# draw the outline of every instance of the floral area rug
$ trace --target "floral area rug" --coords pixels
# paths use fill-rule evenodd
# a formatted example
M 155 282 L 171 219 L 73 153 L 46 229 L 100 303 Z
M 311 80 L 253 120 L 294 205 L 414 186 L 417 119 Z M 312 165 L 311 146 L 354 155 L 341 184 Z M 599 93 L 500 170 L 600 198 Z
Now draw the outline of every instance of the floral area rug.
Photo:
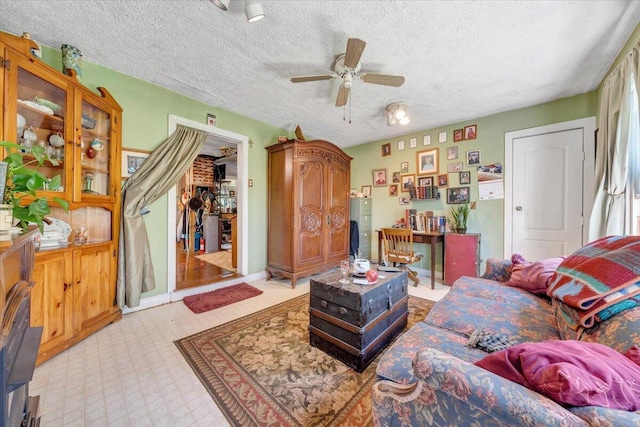
M 232 426 L 372 426 L 370 389 L 376 380 L 375 372 L 380 355 L 361 374 L 309 344 L 309 295 L 307 294 L 236 320 L 176 341 L 176 345 L 223 412 Z M 434 302 L 410 296 L 408 327 L 425 318 Z

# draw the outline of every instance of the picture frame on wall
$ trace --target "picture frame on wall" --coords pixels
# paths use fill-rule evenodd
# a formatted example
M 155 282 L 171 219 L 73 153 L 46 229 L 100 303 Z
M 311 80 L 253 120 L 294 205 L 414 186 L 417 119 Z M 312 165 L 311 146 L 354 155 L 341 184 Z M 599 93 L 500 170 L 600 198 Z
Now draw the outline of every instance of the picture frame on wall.
M 411 188 L 415 186 L 416 178 L 417 177 L 413 174 L 409 174 L 405 175 L 401 175 L 401 192 L 409 192 Z
M 353 188 L 351 189 L 350 190 L 350 197 L 357 197 L 357 193 L 358 193 L 357 189 Z
M 402 162 L 401 165 L 401 170 L 400 172 L 404 174 L 404 173 L 408 173 L 409 169 L 408 164 L 408 162 Z
M 450 173 L 461 172 L 463 168 L 463 163 L 461 162 L 452 162 L 447 164 L 447 172 Z
M 477 135 L 477 125 L 473 125 L 465 126 L 464 129 L 464 138 L 465 140 L 469 140 L 476 139 Z
M 418 186 L 423 187 L 432 187 L 433 185 L 433 178 L 432 176 L 428 176 L 426 177 L 419 177 L 418 180 Z
M 411 205 L 411 199 L 410 197 L 402 196 L 404 197 L 399 197 L 399 204 L 402 205 Z
M 391 154 L 391 143 L 386 143 L 381 146 L 382 152 L 382 157 L 390 156 Z
M 121 153 L 121 173 L 122 179 L 127 179 L 136 172 L 139 168 L 149 156 L 151 152 L 147 150 L 143 150 L 128 148 L 123 147 Z
M 469 150 L 471 151 L 467 151 L 467 165 L 470 166 L 480 165 L 481 161 L 480 150 Z
M 396 184 L 393 184 L 389 185 L 389 196 L 393 197 L 394 196 L 398 196 L 398 185 Z
M 212 126 L 216 126 L 217 121 L 216 120 L 216 115 L 208 113 L 207 116 L 207 125 Z
M 458 147 L 456 146 L 452 146 L 454 147 L 448 147 L 447 150 L 447 160 L 454 160 L 458 158 Z
M 445 131 L 438 133 L 438 139 L 439 143 L 446 143 L 447 141 L 447 132 Z
M 439 163 L 438 148 L 428 149 L 417 152 L 417 166 L 418 174 L 438 174 L 439 170 Z
M 405 144 L 404 140 L 400 140 L 399 142 L 398 140 L 398 148 L 399 152 L 400 150 L 404 150 L 405 146 Z
M 372 186 L 370 185 L 363 185 L 361 189 L 362 196 L 367 198 L 371 196 Z
M 462 141 L 464 138 L 464 130 L 462 129 L 457 129 L 453 131 L 453 141 L 456 142 Z
M 464 184 L 469 184 L 471 183 L 470 172 L 468 171 L 462 171 L 464 172 L 460 172 L 459 180 L 461 185 Z
M 399 171 L 397 172 L 393 172 L 392 177 L 392 182 L 395 183 L 400 183 L 400 173 Z
M 387 169 L 375 169 L 372 171 L 373 181 L 373 186 L 377 187 L 386 186 L 387 184 Z
M 438 186 L 440 187 L 444 187 L 448 186 L 448 175 L 446 174 L 442 174 L 444 175 L 438 175 Z
M 415 148 L 417 145 L 417 139 L 415 138 L 410 138 L 409 147 L 411 148 Z
M 469 202 L 469 196 L 470 190 L 469 192 L 470 187 L 457 187 L 453 188 L 447 188 L 447 204 L 463 204 Z

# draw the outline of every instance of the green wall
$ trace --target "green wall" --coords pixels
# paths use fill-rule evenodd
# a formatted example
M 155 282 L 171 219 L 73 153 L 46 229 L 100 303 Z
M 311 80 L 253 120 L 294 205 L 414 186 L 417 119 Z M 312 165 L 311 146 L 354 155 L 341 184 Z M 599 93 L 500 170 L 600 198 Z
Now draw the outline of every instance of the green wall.
M 105 87 L 123 108 L 123 147 L 153 150 L 167 137 L 168 115 L 172 114 L 205 123 L 207 113 L 212 113 L 216 115 L 218 127 L 229 131 L 248 136 L 252 142 L 249 151 L 249 178 L 254 180 L 254 186 L 248 189 L 248 196 L 249 274 L 264 271 L 266 263 L 266 173 L 267 158 L 265 147 L 274 143 L 279 135 L 286 135 L 287 131 L 267 125 L 254 119 L 205 104 L 161 87 L 85 61 L 82 65 L 82 81 L 88 88 Z M 168 197 L 165 195 L 149 206 L 151 213 L 145 216 L 156 280 L 156 289 L 144 294 L 142 298 L 167 293 L 166 269 L 168 248 L 167 243 L 167 209 Z M 61 54 L 59 50 L 43 46 L 43 60 L 56 69 L 61 69 Z
M 595 92 L 587 93 L 539 105 L 492 115 L 463 122 L 352 147 L 344 150 L 353 157 L 351 175 L 351 188 L 357 188 L 359 192 L 362 185 L 372 185 L 372 169 L 386 168 L 390 179 L 392 173 L 400 170 L 401 162 L 409 162 L 409 173 L 417 174 L 416 153 L 421 150 L 439 148 L 439 174 L 446 173 L 447 164 L 446 151 L 447 147 L 457 146 L 459 154 L 457 161 L 464 162 L 464 171 L 471 171 L 471 201 L 477 201 L 478 197 L 477 175 L 475 169 L 466 166 L 466 150 L 481 150 L 481 164 L 500 163 L 504 164 L 504 134 L 508 132 L 588 117 L 595 115 Z M 467 233 L 481 233 L 481 257 L 485 260 L 489 257 L 503 258 L 503 244 L 504 200 L 492 200 L 478 201 L 475 209 L 470 212 Z M 434 215 L 449 216 L 450 206 L 446 202 L 446 188 L 441 188 L 441 199 L 436 201 L 414 201 L 411 206 L 400 206 L 398 197 L 389 197 L 387 187 L 372 187 L 373 211 L 373 230 L 393 225 L 397 219 L 403 217 L 405 208 L 434 211 Z M 477 123 L 477 139 L 453 143 L 453 130 Z M 429 268 L 429 248 L 424 244 L 418 249 L 426 256 L 418 267 Z M 459 187 L 459 173 L 449 173 L 448 178 L 449 187 Z M 386 143 L 391 143 L 392 151 L 391 156 L 382 157 L 381 146 Z M 447 132 L 447 143 L 438 143 L 438 136 L 440 132 Z M 430 135 L 432 143 L 428 146 L 423 146 L 423 135 Z M 417 138 L 417 146 L 413 148 L 408 147 L 411 138 Z M 372 257 L 377 258 L 377 244 L 373 243 Z M 438 270 L 442 270 L 440 252 L 438 256 Z M 398 143 L 404 141 L 404 150 L 398 150 Z

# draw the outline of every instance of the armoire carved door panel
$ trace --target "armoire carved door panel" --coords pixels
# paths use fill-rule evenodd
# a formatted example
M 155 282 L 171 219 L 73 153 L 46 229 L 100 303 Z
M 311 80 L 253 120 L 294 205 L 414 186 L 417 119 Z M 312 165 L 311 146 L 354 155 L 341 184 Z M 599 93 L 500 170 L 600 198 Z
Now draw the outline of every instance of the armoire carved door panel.
M 298 209 L 299 229 L 297 249 L 298 255 L 298 265 L 313 264 L 324 261 L 323 244 L 323 238 L 325 219 L 325 201 L 324 197 L 325 173 L 325 166 L 322 161 L 316 160 L 300 161 L 298 170 L 299 178 L 299 204 Z
M 329 181 L 329 190 L 328 197 L 330 220 L 330 224 L 328 232 L 328 245 L 327 262 L 338 261 L 343 258 L 345 251 L 348 253 L 349 246 L 349 203 L 348 192 L 350 187 L 348 170 L 344 166 L 336 162 L 329 163 L 329 171 L 328 175 Z

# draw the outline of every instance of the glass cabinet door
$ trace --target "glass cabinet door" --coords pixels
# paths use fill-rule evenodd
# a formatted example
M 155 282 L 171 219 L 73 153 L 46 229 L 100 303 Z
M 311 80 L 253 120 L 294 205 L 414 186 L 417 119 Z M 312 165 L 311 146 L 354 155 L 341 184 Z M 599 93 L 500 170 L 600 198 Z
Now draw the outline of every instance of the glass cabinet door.
M 20 146 L 29 147 L 38 145 L 44 148 L 51 161 L 47 161 L 38 170 L 49 179 L 59 174 L 61 181 L 61 187 L 58 191 L 63 192 L 68 187 L 70 176 L 65 170 L 65 161 L 72 162 L 73 154 L 66 151 L 68 146 L 70 150 L 73 145 L 65 143 L 71 139 L 69 134 L 72 130 L 72 125 L 69 121 L 67 105 L 68 90 L 63 80 L 59 86 L 38 76 L 36 70 L 30 70 L 28 61 L 24 65 L 18 62 L 16 75 L 17 81 L 17 102 L 9 107 L 8 111 L 12 111 L 14 104 L 16 109 L 16 131 L 15 140 Z M 46 182 L 42 191 L 48 191 Z M 30 159 L 26 157 L 25 164 Z M 10 104 L 14 99 L 9 99 Z
M 112 114 L 83 100 L 82 105 L 81 128 L 82 128 L 80 145 L 81 151 L 81 193 L 83 198 L 90 196 L 111 196 L 110 175 L 112 150 L 110 138 Z

